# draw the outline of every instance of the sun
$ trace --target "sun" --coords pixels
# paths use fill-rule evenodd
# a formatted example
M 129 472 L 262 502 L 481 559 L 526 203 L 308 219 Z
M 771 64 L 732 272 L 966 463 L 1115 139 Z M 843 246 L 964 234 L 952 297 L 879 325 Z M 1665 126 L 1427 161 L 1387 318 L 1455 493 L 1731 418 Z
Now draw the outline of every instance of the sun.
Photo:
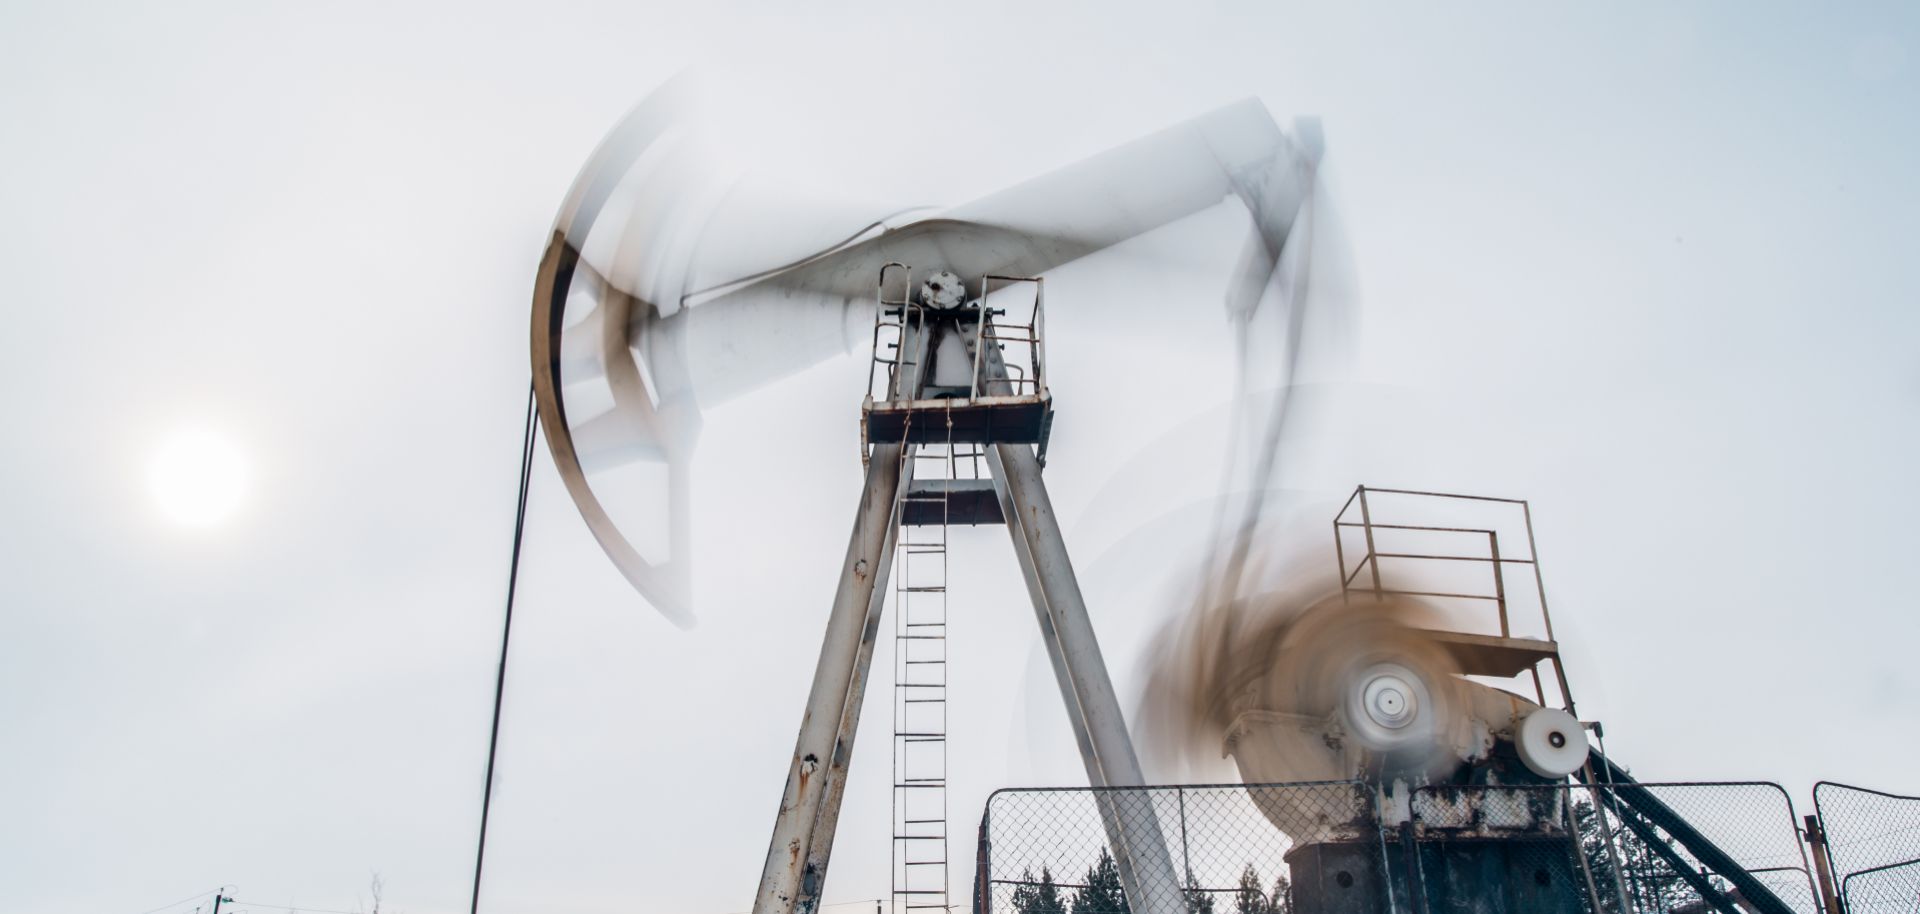
M 239 509 L 247 492 L 250 474 L 246 454 L 227 436 L 208 428 L 186 428 L 172 433 L 156 451 L 149 467 L 149 483 L 155 500 L 164 515 L 182 526 L 207 527 L 228 519 Z

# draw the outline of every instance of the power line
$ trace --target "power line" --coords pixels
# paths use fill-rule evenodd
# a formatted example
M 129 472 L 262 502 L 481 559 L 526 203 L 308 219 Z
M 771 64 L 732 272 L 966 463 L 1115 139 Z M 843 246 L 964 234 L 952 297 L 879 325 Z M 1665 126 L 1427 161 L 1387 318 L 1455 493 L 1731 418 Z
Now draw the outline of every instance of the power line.
M 314 908 L 304 906 L 282 905 L 262 903 L 234 901 L 229 903 L 237 906 L 244 905 L 250 907 L 260 907 L 288 911 L 296 911 L 302 914 L 364 914 L 364 912 L 353 912 Z
M 148 911 L 142 914 L 157 914 L 168 909 L 173 908 L 208 895 L 220 892 L 228 888 L 227 886 L 220 886 L 213 890 L 204 891 Z

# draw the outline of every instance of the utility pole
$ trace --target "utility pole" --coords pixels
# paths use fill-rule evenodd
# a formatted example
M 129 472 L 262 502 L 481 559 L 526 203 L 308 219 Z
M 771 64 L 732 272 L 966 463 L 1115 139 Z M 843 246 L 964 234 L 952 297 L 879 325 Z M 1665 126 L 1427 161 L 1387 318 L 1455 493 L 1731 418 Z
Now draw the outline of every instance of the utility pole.
M 212 914 L 219 914 L 220 906 L 223 902 L 230 904 L 233 903 L 233 899 L 224 895 L 223 892 L 215 892 L 216 896 L 213 903 Z

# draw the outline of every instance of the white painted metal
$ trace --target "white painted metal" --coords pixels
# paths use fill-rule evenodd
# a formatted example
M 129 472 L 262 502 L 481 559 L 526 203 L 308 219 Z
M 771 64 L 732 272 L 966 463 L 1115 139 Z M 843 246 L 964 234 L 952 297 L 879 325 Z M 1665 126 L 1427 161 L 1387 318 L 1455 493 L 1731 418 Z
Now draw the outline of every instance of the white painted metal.
M 868 468 L 867 481 L 795 748 L 753 909 L 758 914 L 809 912 L 817 907 L 854 736 L 898 528 L 895 523 L 905 485 L 901 445 L 877 445 Z
M 868 464 L 867 480 L 796 744 L 753 908 L 755 914 L 809 914 L 817 908 L 831 850 L 899 527 L 902 498 L 912 478 L 911 445 L 881 444 L 875 446 Z M 902 340 L 902 351 L 916 355 L 903 363 L 897 379 L 896 395 L 912 396 L 920 387 L 919 367 L 925 363 L 926 341 L 910 327 Z
M 1044 641 L 1080 750 L 1091 787 L 1140 787 L 1146 783 L 1109 676 L 1033 450 L 1024 444 L 989 445 L 988 459 L 1012 542 L 1032 599 Z M 1182 884 L 1157 823 L 1151 817 L 1123 820 L 1115 809 L 1102 805 L 1102 817 L 1127 896 L 1145 914 L 1183 914 L 1185 907 L 1179 888 Z
M 1548 778 L 1563 778 L 1578 770 L 1587 762 L 1589 750 L 1583 727 L 1573 715 L 1561 709 L 1539 707 L 1526 715 L 1515 729 L 1514 743 L 1522 761 L 1535 774 Z

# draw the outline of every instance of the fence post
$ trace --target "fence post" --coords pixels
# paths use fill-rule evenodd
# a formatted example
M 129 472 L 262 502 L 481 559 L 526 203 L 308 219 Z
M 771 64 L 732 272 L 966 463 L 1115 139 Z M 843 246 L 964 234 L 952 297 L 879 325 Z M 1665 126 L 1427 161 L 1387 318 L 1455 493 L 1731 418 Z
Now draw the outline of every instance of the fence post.
M 1606 820 L 1608 804 L 1602 801 L 1599 787 L 1590 762 L 1585 765 L 1583 778 L 1593 799 L 1593 814 L 1600 827 L 1608 860 L 1612 886 L 1617 896 L 1621 912 L 1633 911 L 1626 888 L 1623 862 L 1616 845 L 1613 828 Z M 1581 842 L 1576 823 L 1573 832 L 1576 844 Z M 1570 799 L 1569 814 L 1574 815 Z
M 1187 884 L 1192 880 L 1186 809 L 1184 797 L 1184 788 L 1176 786 L 1176 796 L 1178 801 L 1181 841 L 1183 872 L 1181 876 L 1183 889 L 1191 887 Z
M 989 826 L 991 807 L 991 802 L 983 814 L 978 834 L 976 856 L 976 888 L 973 908 L 974 914 L 991 914 L 991 845 L 989 837 Z
M 1826 838 L 1817 815 L 1804 815 L 1805 834 L 1807 843 L 1811 849 L 1825 914 L 1843 914 L 1834 886 L 1831 862 Z
M 1409 900 L 1413 914 L 1427 914 L 1427 908 L 1425 894 L 1426 889 L 1419 845 L 1416 840 L 1414 821 L 1410 818 L 1401 824 L 1400 829 L 1401 848 L 1405 859 L 1409 891 Z M 1383 871 L 1383 881 L 1390 877 Z

